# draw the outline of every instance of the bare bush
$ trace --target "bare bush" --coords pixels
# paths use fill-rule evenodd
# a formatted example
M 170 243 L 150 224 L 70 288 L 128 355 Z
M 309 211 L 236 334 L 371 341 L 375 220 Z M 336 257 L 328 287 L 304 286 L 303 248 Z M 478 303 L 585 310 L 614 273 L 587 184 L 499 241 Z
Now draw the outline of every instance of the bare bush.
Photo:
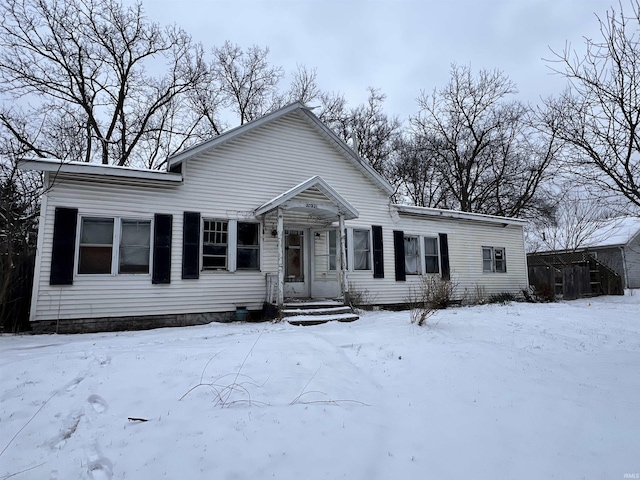
M 410 313 L 411 322 L 421 326 L 425 325 L 430 317 L 434 314 L 436 310 L 446 308 L 453 303 L 453 295 L 457 285 L 456 283 L 449 280 L 444 280 L 437 277 L 424 275 L 420 277 L 420 283 L 414 287 L 410 287 L 408 296 L 406 300 Z

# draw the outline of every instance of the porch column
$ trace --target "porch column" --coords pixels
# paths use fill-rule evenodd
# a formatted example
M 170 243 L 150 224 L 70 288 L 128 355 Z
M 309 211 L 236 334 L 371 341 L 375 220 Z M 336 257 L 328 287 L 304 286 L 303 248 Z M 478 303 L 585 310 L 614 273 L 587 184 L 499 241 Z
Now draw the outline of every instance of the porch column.
M 339 262 L 340 266 L 339 279 L 340 287 L 343 299 L 346 303 L 348 300 L 348 288 L 347 269 L 346 246 L 346 236 L 344 216 L 340 212 L 339 217 L 340 248 L 339 253 Z
M 279 308 L 282 308 L 284 301 L 284 233 L 283 210 L 280 206 L 277 210 L 277 228 L 278 250 L 278 268 L 277 272 L 278 276 L 277 291 L 277 304 Z

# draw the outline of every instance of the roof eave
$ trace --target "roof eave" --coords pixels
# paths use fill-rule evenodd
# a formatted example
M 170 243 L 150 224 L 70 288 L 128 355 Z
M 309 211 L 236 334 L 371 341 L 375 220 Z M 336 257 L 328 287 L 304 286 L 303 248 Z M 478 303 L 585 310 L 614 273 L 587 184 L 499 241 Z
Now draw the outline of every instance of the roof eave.
M 395 204 L 393 205 L 400 214 L 422 217 L 442 218 L 483 222 L 498 224 L 505 226 L 513 225 L 516 226 L 525 226 L 528 221 L 520 219 L 483 214 L 456 211 L 454 210 L 438 209 L 426 207 L 420 207 Z
M 162 171 L 146 170 L 86 163 L 68 162 L 66 163 L 56 159 L 38 159 L 26 158 L 18 160 L 18 169 L 25 171 L 29 170 L 47 172 L 52 172 L 58 174 L 68 174 L 88 177 L 126 179 L 134 181 L 148 182 L 164 184 L 173 184 L 182 182 L 182 175 L 178 173 L 173 173 Z

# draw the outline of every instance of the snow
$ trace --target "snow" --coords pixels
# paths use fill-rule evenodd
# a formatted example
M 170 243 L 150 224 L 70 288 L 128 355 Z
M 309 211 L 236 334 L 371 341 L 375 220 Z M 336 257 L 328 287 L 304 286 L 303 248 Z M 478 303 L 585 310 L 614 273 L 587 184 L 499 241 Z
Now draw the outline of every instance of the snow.
M 334 322 L 310 327 L 298 327 L 283 323 L 235 323 L 135 332 L 82 335 L 0 336 L 0 479 L 263 479 L 356 479 L 637 478 L 640 471 L 640 291 L 632 295 L 547 304 L 516 303 L 455 308 L 437 312 L 426 328 L 410 324 L 408 312 L 369 312 L 353 323 Z
M 637 234 L 640 234 L 640 217 L 634 217 L 628 216 L 626 217 L 618 217 L 605 221 L 586 237 L 581 247 L 603 247 L 610 246 L 625 245 L 631 241 Z

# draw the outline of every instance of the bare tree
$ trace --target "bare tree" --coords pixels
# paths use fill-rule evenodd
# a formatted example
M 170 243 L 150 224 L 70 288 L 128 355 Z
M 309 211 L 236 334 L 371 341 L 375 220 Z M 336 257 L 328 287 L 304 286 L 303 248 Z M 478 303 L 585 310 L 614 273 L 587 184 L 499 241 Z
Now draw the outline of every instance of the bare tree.
M 433 169 L 447 193 L 438 192 L 436 197 L 424 203 L 471 212 L 512 216 L 551 214 L 549 204 L 541 193 L 551 164 L 558 154 L 559 145 L 555 137 L 542 135 L 537 129 L 529 108 L 521 103 L 508 98 L 516 92 L 515 84 L 499 71 L 481 70 L 475 77 L 469 68 L 452 65 L 450 81 L 447 86 L 430 94 L 422 93 L 418 99 L 420 112 L 410 120 L 414 139 L 431 158 L 428 168 Z M 398 162 L 407 162 L 406 158 L 398 158 Z
M 225 105 L 237 114 L 241 125 L 257 118 L 272 110 L 281 106 L 284 100 L 279 92 L 278 85 L 284 75 L 283 69 L 269 64 L 267 59 L 269 52 L 268 47 L 262 48 L 254 45 L 245 51 L 239 46 L 227 41 L 224 45 L 213 49 L 214 57 L 212 68 L 214 75 L 220 83 L 220 87 L 225 97 Z
M 377 89 L 369 86 L 368 90 L 369 94 L 366 102 L 350 109 L 343 95 L 336 93 L 321 92 L 318 96 L 321 106 L 321 110 L 318 114 L 319 118 L 325 123 L 343 140 L 350 143 L 357 153 L 371 165 L 380 174 L 391 180 L 391 166 L 390 162 L 394 144 L 401 134 L 401 124 L 397 117 L 391 117 L 384 112 L 383 105 L 386 96 Z
M 595 234 L 605 221 L 615 216 L 615 212 L 605 204 L 598 199 L 590 196 L 580 189 L 565 184 L 564 190 L 558 191 L 556 197 L 557 201 L 553 219 L 540 219 L 531 230 L 529 237 L 529 251 L 551 251 L 555 250 L 572 251 L 585 247 L 587 242 L 604 240 L 604 238 L 593 238 Z
M 0 328 L 15 332 L 28 329 L 29 302 L 33 280 L 32 271 L 34 263 L 36 243 L 37 222 L 39 211 L 39 198 L 42 188 L 42 175 L 35 172 L 23 172 L 17 169 L 15 158 L 25 152 L 25 146 L 7 131 L 0 131 Z
M 640 1 L 629 0 L 631 13 L 626 15 L 620 2 L 618 12 L 613 8 L 607 10 L 605 18 L 597 17 L 600 25 L 600 39 L 585 38 L 586 54 L 579 54 L 568 43 L 561 52 L 554 52 L 554 58 L 550 61 L 554 70 L 568 79 L 568 88 L 558 99 L 550 99 L 546 102 L 548 112 L 553 116 L 547 123 L 548 129 L 567 143 L 570 147 L 566 154 L 568 166 L 586 188 L 592 191 L 606 191 L 615 196 L 622 196 L 634 205 L 640 208 L 640 139 L 638 131 L 640 120 Z
M 452 201 L 445 184 L 441 181 L 437 161 L 437 152 L 433 150 L 437 148 L 438 142 L 434 139 L 428 139 L 415 135 L 407 135 L 395 141 L 393 161 L 391 172 L 392 179 L 397 188 L 396 200 L 400 203 L 408 202 L 417 206 L 439 208 L 448 208 Z
M 36 125 L 21 129 L 25 136 L 16 136 L 24 146 L 30 145 L 35 154 L 46 153 L 81 161 L 90 161 L 94 157 L 104 164 L 162 166 L 168 155 L 183 147 L 200 119 L 184 113 L 189 104 L 178 101 L 198 87 L 207 76 L 208 69 L 202 58 L 202 49 L 194 47 L 189 36 L 177 27 L 163 28 L 146 20 L 140 3 L 127 8 L 115 0 L 6 0 L 0 7 L 0 77 L 3 82 L 0 92 L 20 100 L 23 110 L 3 108 L 0 118 L 8 132 L 20 132 L 20 119 L 35 119 Z M 40 138 L 31 135 L 40 128 L 56 145 L 41 147 Z M 158 75 L 152 74 L 161 64 L 166 73 Z

